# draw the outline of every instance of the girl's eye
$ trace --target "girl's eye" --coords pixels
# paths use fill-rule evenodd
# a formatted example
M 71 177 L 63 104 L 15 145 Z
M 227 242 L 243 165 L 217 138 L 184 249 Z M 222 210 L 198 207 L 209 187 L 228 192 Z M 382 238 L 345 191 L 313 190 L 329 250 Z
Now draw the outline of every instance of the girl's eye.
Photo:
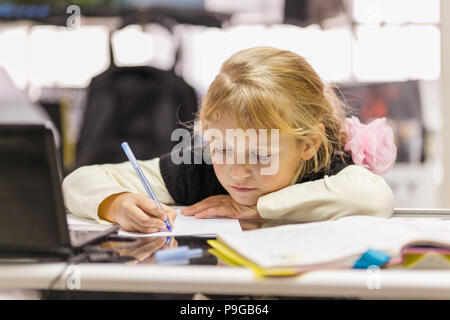
M 270 156 L 265 156 L 257 155 L 258 162 L 262 164 L 269 164 L 271 160 L 271 156 L 269 155 Z
M 215 148 L 214 151 L 216 153 L 222 153 L 229 152 L 232 150 L 230 149 L 219 149 Z
M 272 159 L 272 155 L 260 155 L 253 153 L 252 155 L 256 158 L 257 162 L 263 165 L 269 164 L 270 163 Z M 222 155 L 230 153 L 233 150 L 229 149 L 214 148 L 213 150 L 216 155 Z
M 265 165 L 265 164 L 269 164 L 271 161 L 271 155 L 266 155 L 262 156 L 264 155 L 253 154 L 256 158 L 258 162 L 259 163 Z

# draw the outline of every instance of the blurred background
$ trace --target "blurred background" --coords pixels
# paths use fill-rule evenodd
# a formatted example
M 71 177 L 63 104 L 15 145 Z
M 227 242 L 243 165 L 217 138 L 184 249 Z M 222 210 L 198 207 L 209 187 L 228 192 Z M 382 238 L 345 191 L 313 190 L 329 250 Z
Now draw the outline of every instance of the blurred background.
M 375 118 L 387 117 L 395 132 L 398 151 L 396 166 L 384 176 L 395 193 L 395 207 L 450 207 L 450 164 L 449 147 L 450 131 L 444 120 L 450 120 L 450 48 L 450 1 L 443 0 L 148 0 L 0 1 L 0 122 L 31 122 L 49 119 L 53 121 L 65 174 L 82 165 L 126 161 L 120 147 L 120 142 L 127 139 L 139 159 L 149 159 L 170 151 L 176 143 L 170 141 L 171 131 L 181 126 L 176 120 L 187 121 L 192 120 L 201 100 L 223 61 L 236 51 L 253 46 L 267 45 L 293 51 L 306 58 L 325 81 L 335 83 L 354 114 L 366 123 Z

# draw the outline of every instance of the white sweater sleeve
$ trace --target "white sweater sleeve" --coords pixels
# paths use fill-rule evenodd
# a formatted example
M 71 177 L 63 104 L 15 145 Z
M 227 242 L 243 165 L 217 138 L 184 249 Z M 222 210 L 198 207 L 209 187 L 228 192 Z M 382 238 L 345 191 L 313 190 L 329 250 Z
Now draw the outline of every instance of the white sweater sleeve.
M 257 208 L 261 217 L 268 219 L 287 219 L 305 222 L 335 219 L 350 215 L 367 215 L 389 217 L 393 214 L 394 199 L 392 191 L 383 178 L 374 174 L 365 168 L 357 165 L 349 165 L 334 176 L 325 176 L 323 179 L 292 185 L 260 197 L 257 203 Z
M 136 173 L 129 162 L 115 164 L 108 164 L 84 166 L 75 170 L 65 178 L 62 185 L 65 204 L 69 211 L 76 215 L 81 217 L 94 219 L 101 222 L 105 221 L 98 217 L 98 208 L 101 202 L 112 194 L 127 192 L 146 194 L 145 190 Z M 155 194 L 160 202 L 169 205 L 175 203 L 166 187 L 160 172 L 159 163 L 159 158 L 152 158 L 154 159 L 143 161 L 138 161 Z

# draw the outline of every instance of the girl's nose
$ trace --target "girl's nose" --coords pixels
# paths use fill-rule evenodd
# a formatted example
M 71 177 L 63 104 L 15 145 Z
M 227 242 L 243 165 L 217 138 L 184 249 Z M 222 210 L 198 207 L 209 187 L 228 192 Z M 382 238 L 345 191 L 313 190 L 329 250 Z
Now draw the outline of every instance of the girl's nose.
M 251 177 L 251 173 L 249 169 L 245 166 L 247 165 L 237 164 L 233 164 L 235 165 L 231 165 L 229 172 L 230 176 L 236 181 L 243 180 Z

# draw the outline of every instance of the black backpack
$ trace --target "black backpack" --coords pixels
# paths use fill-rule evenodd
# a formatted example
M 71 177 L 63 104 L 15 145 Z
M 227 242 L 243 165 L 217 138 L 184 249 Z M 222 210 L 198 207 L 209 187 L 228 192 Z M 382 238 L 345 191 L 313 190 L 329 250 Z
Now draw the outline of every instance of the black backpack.
M 198 102 L 194 89 L 172 71 L 166 71 L 147 66 L 131 67 L 120 67 L 112 66 L 108 70 L 92 79 L 89 90 L 83 124 L 77 144 L 76 167 L 93 164 L 106 163 L 116 163 L 128 160 L 121 148 L 121 142 L 127 141 L 132 149 L 137 159 L 151 159 L 171 151 L 178 142 L 172 142 L 170 138 L 174 129 L 184 127 L 177 122 L 194 120 Z

